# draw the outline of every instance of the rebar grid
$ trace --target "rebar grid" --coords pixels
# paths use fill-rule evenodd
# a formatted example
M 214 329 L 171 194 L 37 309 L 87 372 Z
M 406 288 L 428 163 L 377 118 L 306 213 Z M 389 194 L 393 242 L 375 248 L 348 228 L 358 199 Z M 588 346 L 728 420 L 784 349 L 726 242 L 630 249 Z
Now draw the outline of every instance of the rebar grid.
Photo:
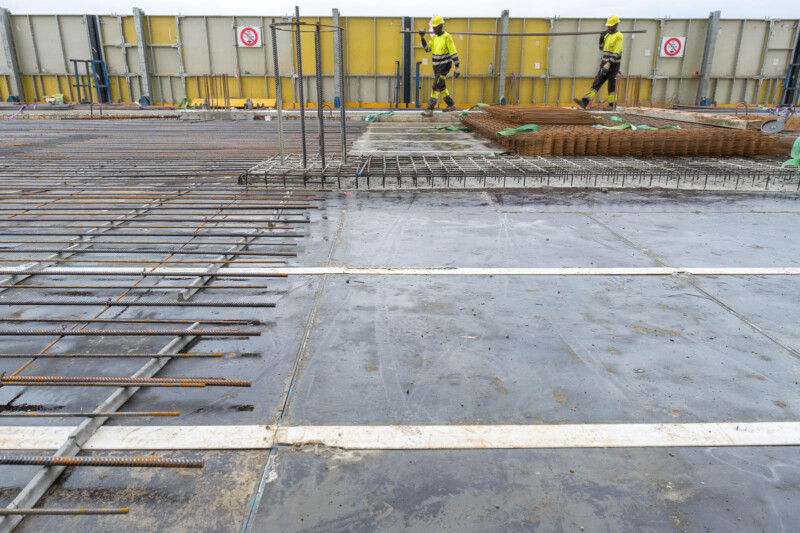
M 202 308 L 212 311 L 227 307 L 272 307 L 276 304 L 248 298 L 246 289 L 264 291 L 266 285 L 241 283 L 248 277 L 284 278 L 286 274 L 275 272 L 231 272 L 230 267 L 253 265 L 261 257 L 293 258 L 298 254 L 282 247 L 296 247 L 305 233 L 290 230 L 311 224 L 309 213 L 321 207 L 326 198 L 314 192 L 297 192 L 280 188 L 254 191 L 236 185 L 236 176 L 264 157 L 263 138 L 273 136 L 271 125 L 197 126 L 163 123 L 163 131 L 151 132 L 155 123 L 125 123 L 129 131 L 104 124 L 83 124 L 74 130 L 61 123 L 32 123 L 24 130 L 10 130 L 0 125 L 0 133 L 7 134 L 0 155 L 0 264 L 26 263 L 19 267 L 0 267 L 0 292 L 15 290 L 13 299 L 0 295 L 0 320 L 21 323 L 22 328 L 0 329 L 0 337 L 16 336 L 30 348 L 0 355 L 0 359 L 20 359 L 21 368 L 0 378 L 0 387 L 107 387 L 115 390 L 100 406 L 85 406 L 96 411 L 0 413 L 3 418 L 67 417 L 84 419 L 53 457 L 0 459 L 0 464 L 45 465 L 0 517 L 0 531 L 5 532 L 27 514 L 66 466 L 168 466 L 156 460 L 135 461 L 74 458 L 85 439 L 111 416 L 173 416 L 169 413 L 151 411 L 119 412 L 120 404 L 142 387 L 192 388 L 252 386 L 249 381 L 218 378 L 157 378 L 156 373 L 172 359 L 228 358 L 247 355 L 234 350 L 213 352 L 186 350 L 192 343 L 205 339 L 263 335 L 263 328 L 207 328 L 200 323 L 264 325 L 259 320 L 185 319 L 106 318 L 129 308 L 161 307 Z M 101 367 L 113 375 L 117 359 L 143 359 L 143 365 L 134 375 L 84 377 L 28 375 L 35 360 L 61 360 L 74 358 L 109 361 Z M 30 298 L 31 293 L 49 289 L 116 291 L 111 298 L 54 298 L 43 292 L 41 298 Z M 29 310 L 55 309 L 60 305 L 93 305 L 86 318 L 52 318 Z M 158 353 L 136 353 L 137 337 L 173 339 Z M 231 288 L 244 297 L 212 300 L 192 296 L 207 286 L 220 292 Z M 60 346 L 62 339 L 85 336 L 97 340 L 88 351 Z M 106 270 L 110 284 L 93 284 L 110 263 L 131 263 L 137 267 Z M 130 297 L 133 292 L 157 291 L 169 294 L 163 300 L 149 301 Z M 299 147 L 296 125 L 287 124 L 286 144 L 291 151 Z M 61 271 L 70 281 L 53 280 L 49 286 L 24 281 L 59 276 Z M 50 329 L 25 329 L 26 324 L 59 323 Z M 329 143 L 337 150 L 338 139 L 333 130 Z M 191 461 L 177 459 L 176 466 L 192 466 Z M 198 268 L 164 268 L 181 263 Z M 72 263 L 84 263 L 79 268 L 59 269 Z M 236 280 L 237 284 L 217 284 L 222 279 Z M 173 329 L 175 324 L 192 325 L 187 329 Z M 171 324 L 162 329 L 152 329 L 153 324 Z M 169 285 L 182 278 L 192 282 Z M 38 314 L 28 321 L 24 314 Z M 360 125 L 347 125 L 357 132 Z
M 515 155 L 486 156 L 482 155 L 436 156 L 350 156 L 347 165 L 334 156 L 328 160 L 324 169 L 319 161 L 311 158 L 307 168 L 303 168 L 296 156 L 289 156 L 283 165 L 273 156 L 249 170 L 244 179 L 248 184 L 299 188 L 379 189 L 414 188 L 508 188 L 571 187 L 654 188 L 712 190 L 800 190 L 800 181 L 792 170 L 779 168 L 783 159 L 778 157 L 620 157 L 598 156 L 570 157 L 526 157 Z

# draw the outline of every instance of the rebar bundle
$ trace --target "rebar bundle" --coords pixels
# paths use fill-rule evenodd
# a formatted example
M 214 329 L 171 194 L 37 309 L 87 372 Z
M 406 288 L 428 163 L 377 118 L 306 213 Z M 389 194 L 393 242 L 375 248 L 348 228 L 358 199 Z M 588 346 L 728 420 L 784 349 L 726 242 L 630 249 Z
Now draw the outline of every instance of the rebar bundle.
M 760 155 L 775 155 L 778 150 L 778 141 L 775 137 L 756 131 L 748 131 L 698 126 L 667 130 L 597 129 L 590 126 L 562 125 L 545 125 L 537 132 L 520 133 L 509 136 L 498 136 L 497 131 L 517 127 L 514 123 L 496 118 L 492 114 L 477 112 L 462 117 L 462 121 L 475 132 L 498 143 L 506 149 L 524 156 L 622 156 L 645 157 L 672 156 L 711 157 L 748 157 Z M 638 122 L 651 122 L 640 117 Z
M 517 125 L 534 124 L 539 125 L 552 124 L 575 125 L 590 125 L 602 123 L 602 119 L 584 111 L 566 108 L 550 107 L 512 106 L 492 106 L 481 108 L 497 119 L 508 121 Z

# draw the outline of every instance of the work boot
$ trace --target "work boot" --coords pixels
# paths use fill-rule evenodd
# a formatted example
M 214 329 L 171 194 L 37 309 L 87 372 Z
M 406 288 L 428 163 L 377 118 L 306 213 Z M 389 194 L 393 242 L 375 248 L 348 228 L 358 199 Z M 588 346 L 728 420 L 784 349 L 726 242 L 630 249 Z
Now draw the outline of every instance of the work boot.
M 436 106 L 438 102 L 438 100 L 434 98 L 429 98 L 428 104 L 428 108 L 424 111 L 422 112 L 422 116 L 425 117 L 432 117 L 433 115 L 433 111 Z
M 590 102 L 589 98 L 584 97 L 580 99 L 574 98 L 573 101 L 582 108 L 585 109 L 587 108 Z
M 444 100 L 447 105 L 447 107 L 442 111 L 445 112 L 452 112 L 457 110 L 455 106 L 455 104 L 453 100 L 450 96 L 448 96 L 444 98 Z

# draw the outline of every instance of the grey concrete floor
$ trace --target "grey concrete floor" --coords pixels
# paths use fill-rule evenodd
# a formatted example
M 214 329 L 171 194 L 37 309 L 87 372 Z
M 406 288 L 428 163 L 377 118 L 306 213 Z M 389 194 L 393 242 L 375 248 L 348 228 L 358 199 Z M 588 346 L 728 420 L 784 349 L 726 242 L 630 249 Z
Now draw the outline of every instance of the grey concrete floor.
M 125 409 L 179 409 L 187 415 L 151 424 L 249 424 L 322 425 L 610 423 L 798 421 L 800 411 L 800 362 L 792 350 L 800 350 L 797 276 L 639 277 L 425 276 L 299 276 L 270 283 L 269 292 L 236 293 L 238 298 L 275 299 L 279 306 L 268 310 L 216 309 L 219 318 L 258 318 L 268 321 L 265 335 L 247 340 L 203 340 L 195 349 L 252 352 L 253 357 L 212 362 L 172 361 L 160 377 L 215 374 L 254 380 L 253 389 L 211 389 L 198 393 L 164 388 L 138 393 Z M 42 502 L 43 507 L 131 505 L 137 511 L 127 517 L 39 517 L 23 521 L 20 531 L 70 530 L 101 531 L 167 530 L 172 531 L 270 531 L 795 531 L 800 520 L 800 460 L 795 447 L 413 451 L 343 451 L 310 446 L 269 451 L 195 453 L 208 464 L 202 472 L 68 470 Z M 472 192 L 331 193 L 298 246 L 293 265 L 514 267 L 799 266 L 800 202 L 797 195 L 656 193 Z M 26 404 L 75 410 L 106 396 L 95 390 L 54 391 L 0 388 L 0 404 Z M 4 467 L 0 504 L 8 503 L 31 476 L 29 467 Z M 96 363 L 46 360 L 35 373 L 78 374 Z M 170 309 L 130 308 L 124 316 L 169 317 Z M 8 341 L 3 351 L 35 349 L 23 339 Z M 95 374 L 120 374 L 115 368 L 94 367 Z M 157 339 L 143 341 L 141 350 L 161 347 Z M 91 340 L 72 339 L 76 348 L 91 346 Z M 0 362 L 2 372 L 19 365 Z

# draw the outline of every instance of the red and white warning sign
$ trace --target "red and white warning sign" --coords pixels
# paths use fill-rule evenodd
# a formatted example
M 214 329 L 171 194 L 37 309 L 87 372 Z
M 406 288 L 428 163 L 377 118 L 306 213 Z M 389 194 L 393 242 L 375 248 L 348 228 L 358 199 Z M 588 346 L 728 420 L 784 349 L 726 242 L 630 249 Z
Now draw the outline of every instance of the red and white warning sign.
M 663 37 L 661 45 L 661 50 L 660 57 L 683 57 L 684 55 L 686 37 Z
M 245 26 L 247 27 L 237 27 L 236 31 L 238 38 L 238 46 L 247 47 L 262 47 L 262 32 L 260 27 Z

